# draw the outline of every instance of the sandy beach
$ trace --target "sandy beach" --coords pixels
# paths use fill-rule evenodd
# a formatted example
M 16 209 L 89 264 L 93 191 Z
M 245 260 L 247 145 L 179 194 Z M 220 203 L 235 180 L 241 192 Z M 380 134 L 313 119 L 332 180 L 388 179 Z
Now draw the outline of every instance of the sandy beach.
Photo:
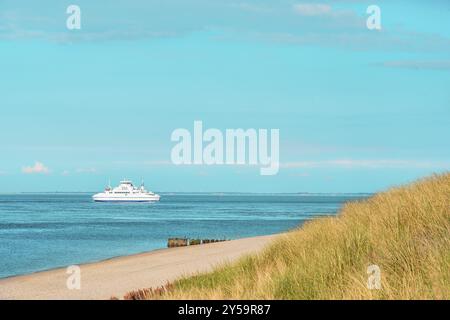
M 235 260 L 244 255 L 257 252 L 263 248 L 278 235 L 269 235 L 195 246 L 165 249 L 129 256 L 115 258 L 99 262 L 80 265 L 81 271 L 81 286 L 80 290 L 75 289 L 69 290 L 66 283 L 69 276 L 66 267 L 27 275 L 13 277 L 0 280 L 0 299 L 109 299 L 113 297 L 122 298 L 127 292 L 138 289 L 161 286 L 184 275 L 190 275 L 211 270 L 214 266 Z

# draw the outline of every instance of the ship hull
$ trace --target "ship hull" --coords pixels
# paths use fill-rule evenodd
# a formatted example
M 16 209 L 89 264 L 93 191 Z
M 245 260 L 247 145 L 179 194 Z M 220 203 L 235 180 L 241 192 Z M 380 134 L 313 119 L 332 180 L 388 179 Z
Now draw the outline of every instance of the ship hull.
M 96 202 L 156 202 L 160 200 L 160 198 L 161 197 L 157 196 L 139 197 L 125 196 L 114 197 L 108 196 L 94 196 L 93 199 Z
M 94 202 L 100 202 L 104 203 L 108 202 L 121 203 L 144 203 L 157 202 L 160 200 L 125 200 L 117 199 L 111 200 L 113 199 L 106 200 L 102 200 L 94 199 Z

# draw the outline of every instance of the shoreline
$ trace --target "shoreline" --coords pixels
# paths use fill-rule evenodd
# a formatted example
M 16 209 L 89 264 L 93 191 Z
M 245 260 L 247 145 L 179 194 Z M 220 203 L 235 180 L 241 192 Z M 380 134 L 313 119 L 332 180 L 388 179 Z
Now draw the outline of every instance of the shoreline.
M 215 266 L 225 263 L 234 261 L 245 255 L 259 251 L 276 238 L 283 234 L 273 234 L 200 245 L 183 247 L 158 249 L 131 255 L 108 258 L 100 261 L 85 263 L 79 265 L 81 272 L 81 290 L 68 290 L 66 283 L 70 275 L 66 273 L 67 267 L 56 268 L 23 275 L 13 276 L 0 279 L 0 299 L 98 299 L 109 299 L 113 297 L 122 298 L 126 293 L 138 289 L 161 286 L 180 277 L 197 273 L 211 271 Z
M 142 255 L 164 250 L 168 249 L 170 248 L 156 248 L 151 250 L 134 253 L 109 257 L 106 258 L 96 259 L 89 261 L 77 263 L 71 265 L 84 266 L 105 262 L 116 259 L 124 258 Z M 54 271 L 62 269 L 67 269 L 70 265 L 58 265 L 60 266 L 50 267 L 45 269 L 34 271 L 24 273 L 20 274 L 6 276 L 4 277 L 0 277 L 0 285 L 3 280 L 20 277 L 31 276 L 42 273 Z M 235 240 L 240 240 L 238 239 L 232 239 Z M 0 298 L 1 300 L 1 295 Z

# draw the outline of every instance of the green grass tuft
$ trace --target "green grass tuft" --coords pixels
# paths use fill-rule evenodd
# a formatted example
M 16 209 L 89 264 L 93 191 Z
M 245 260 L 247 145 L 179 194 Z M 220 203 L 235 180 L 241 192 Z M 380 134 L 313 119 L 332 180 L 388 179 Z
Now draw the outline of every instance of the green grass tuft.
M 378 194 L 367 200 L 347 203 L 337 216 L 310 221 L 301 228 L 282 236 L 260 254 L 245 257 L 235 263 L 220 267 L 212 272 L 178 280 L 161 295 L 145 295 L 140 298 L 177 299 L 450 299 L 450 174 L 434 176 L 404 187 L 396 188 Z M 381 268 L 381 290 L 368 290 L 367 285 L 367 267 L 375 264 Z

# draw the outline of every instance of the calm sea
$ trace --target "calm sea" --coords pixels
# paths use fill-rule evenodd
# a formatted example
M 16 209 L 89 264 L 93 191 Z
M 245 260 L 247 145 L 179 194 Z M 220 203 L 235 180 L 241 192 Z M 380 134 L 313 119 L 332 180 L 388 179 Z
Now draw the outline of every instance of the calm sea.
M 143 203 L 129 204 L 93 203 L 90 194 L 34 194 L 0 195 L 0 278 L 64 266 L 101 260 L 117 256 L 128 255 L 166 247 L 168 237 L 215 238 L 232 239 L 277 233 L 295 228 L 305 221 L 317 217 L 335 214 L 344 202 L 369 196 L 357 194 L 352 195 L 244 194 L 163 194 L 160 203 L 147 204 Z

